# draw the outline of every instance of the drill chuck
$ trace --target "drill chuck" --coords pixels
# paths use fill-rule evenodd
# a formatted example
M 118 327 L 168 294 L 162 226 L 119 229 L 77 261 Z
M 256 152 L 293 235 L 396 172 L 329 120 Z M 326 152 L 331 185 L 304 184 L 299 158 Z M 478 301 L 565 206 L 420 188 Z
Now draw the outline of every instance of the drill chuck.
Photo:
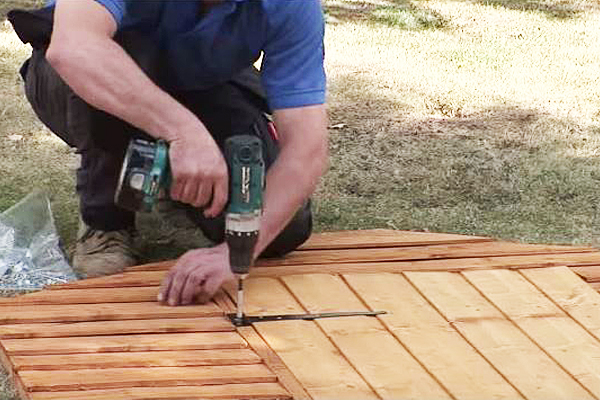
M 241 275 L 246 275 L 249 273 L 249 269 L 253 261 L 254 249 L 258 239 L 258 231 L 252 232 L 246 232 L 226 231 L 226 238 L 228 245 L 231 270 L 234 274 Z

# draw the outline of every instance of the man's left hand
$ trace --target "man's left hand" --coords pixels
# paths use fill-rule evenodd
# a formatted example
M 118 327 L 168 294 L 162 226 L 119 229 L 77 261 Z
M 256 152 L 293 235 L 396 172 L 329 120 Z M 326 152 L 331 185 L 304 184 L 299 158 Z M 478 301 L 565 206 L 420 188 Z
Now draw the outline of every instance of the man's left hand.
M 186 305 L 196 302 L 206 303 L 214 296 L 224 282 L 235 279 L 229 264 L 229 250 L 227 244 L 223 243 L 212 248 L 202 248 L 189 251 L 179 258 L 176 264 L 169 272 L 163 282 L 158 297 L 158 301 L 166 303 L 171 306 Z

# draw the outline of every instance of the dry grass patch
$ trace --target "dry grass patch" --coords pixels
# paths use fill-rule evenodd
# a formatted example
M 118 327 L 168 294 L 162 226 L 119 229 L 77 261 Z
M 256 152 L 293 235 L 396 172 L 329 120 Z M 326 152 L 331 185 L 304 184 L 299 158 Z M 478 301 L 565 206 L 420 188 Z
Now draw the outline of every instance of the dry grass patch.
M 327 53 L 332 124 L 344 126 L 332 132 L 332 167 L 319 193 L 319 229 L 378 227 L 486 234 L 501 238 L 539 242 L 595 243 L 598 239 L 598 154 L 600 142 L 599 109 L 600 62 L 595 55 L 600 51 L 600 11 L 581 2 L 545 2 L 537 7 L 511 7 L 500 2 L 451 1 L 375 2 L 345 2 L 347 10 L 364 8 L 371 14 L 359 19 L 335 18 L 328 31 Z M 415 12 L 439 16 L 443 26 L 417 30 L 381 22 L 372 16 L 380 6 L 405 14 L 408 5 Z M 574 11 L 561 19 L 549 11 L 559 6 Z

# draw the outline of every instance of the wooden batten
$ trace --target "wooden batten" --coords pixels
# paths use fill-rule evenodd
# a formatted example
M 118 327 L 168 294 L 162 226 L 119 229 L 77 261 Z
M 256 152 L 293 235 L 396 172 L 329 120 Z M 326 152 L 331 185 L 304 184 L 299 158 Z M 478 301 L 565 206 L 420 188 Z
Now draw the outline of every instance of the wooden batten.
M 555 398 L 600 399 L 600 293 L 600 253 L 593 248 L 496 242 L 489 238 L 449 234 L 372 230 L 316 234 L 296 251 L 283 258 L 257 262 L 245 284 L 246 313 L 255 315 L 349 311 L 386 311 L 375 317 L 361 316 L 301 321 L 289 320 L 256 323 L 252 326 L 235 327 L 225 315 L 235 310 L 233 285 L 226 285 L 210 303 L 173 308 L 156 302 L 159 287 L 174 260 L 133 267 L 118 275 L 71 282 L 19 297 L 0 299 L 0 359 L 23 400 L 69 400 L 298 399 L 302 400 L 351 399 L 546 399 Z

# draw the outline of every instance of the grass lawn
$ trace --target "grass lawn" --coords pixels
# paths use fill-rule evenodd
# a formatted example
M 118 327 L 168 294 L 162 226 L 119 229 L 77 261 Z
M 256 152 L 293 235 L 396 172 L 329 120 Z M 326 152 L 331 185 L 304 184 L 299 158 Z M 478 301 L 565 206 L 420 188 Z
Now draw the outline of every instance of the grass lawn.
M 331 164 L 314 198 L 316 230 L 386 228 L 488 235 L 500 239 L 542 243 L 600 244 L 600 5 L 588 0 L 324 0 L 327 15 L 326 54 L 329 87 Z M 24 98 L 17 70 L 30 51 L 18 41 L 9 24 L 1 20 L 7 9 L 18 5 L 33 6 L 36 0 L 4 0 L 0 5 L 0 152 L 0 212 L 37 187 L 45 188 L 51 197 L 58 228 L 67 247 L 73 243 L 77 221 L 77 201 L 74 195 L 73 175 L 78 157 L 38 122 Z M 146 259 L 173 257 L 202 240 L 187 229 L 183 234 L 152 216 L 142 220 Z M 7 388 L 0 400 L 13 399 Z

